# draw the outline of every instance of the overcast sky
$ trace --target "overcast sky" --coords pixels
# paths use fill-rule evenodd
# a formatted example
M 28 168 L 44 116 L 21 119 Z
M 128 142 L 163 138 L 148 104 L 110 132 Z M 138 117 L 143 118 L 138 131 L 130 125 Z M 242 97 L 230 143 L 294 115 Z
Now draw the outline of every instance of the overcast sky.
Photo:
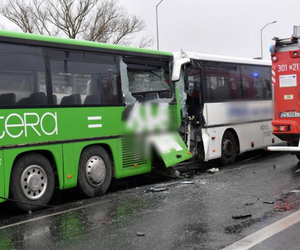
M 269 46 L 273 43 L 272 38 L 275 36 L 282 38 L 289 37 L 292 33 L 293 25 L 300 25 L 300 17 L 299 13 L 300 5 L 300 0 L 286 0 L 282 1 L 276 0 L 170 0 L 163 0 L 159 7 L 159 13 L 160 49 L 167 51 L 178 51 L 183 50 L 203 53 L 252 58 L 260 56 L 260 29 L 266 24 L 276 20 L 278 23 L 270 25 L 263 30 L 263 41 L 264 59 L 269 59 Z M 120 4 L 125 7 L 130 14 L 135 14 L 144 19 L 147 26 L 146 30 L 140 35 L 148 35 L 154 38 L 155 42 L 152 47 L 156 50 L 156 34 L 155 7 L 159 0 L 119 0 Z M 9 28 L 15 28 L 5 18 L 0 17 L 1 24 Z
M 263 26 L 268 23 L 276 20 L 278 23 L 267 26 L 263 31 L 263 41 L 264 59 L 269 59 L 269 47 L 273 42 L 272 38 L 276 36 L 281 38 L 288 37 L 292 34 L 293 29 L 293 25 L 300 25 L 300 17 L 299 13 L 300 5 L 300 0 L 286 0 L 282 1 L 276 0 L 171 0 L 164 0 L 159 7 L 159 27 L 160 49 L 168 51 L 177 51 L 181 50 L 192 51 L 210 54 L 217 54 L 230 56 L 247 57 L 251 58 L 260 56 L 260 31 Z M 131 13 L 140 16 L 146 21 L 147 28 L 144 32 L 156 39 L 155 7 L 159 0 L 119 0 L 122 5 Z M 153 47 L 156 48 L 156 42 Z

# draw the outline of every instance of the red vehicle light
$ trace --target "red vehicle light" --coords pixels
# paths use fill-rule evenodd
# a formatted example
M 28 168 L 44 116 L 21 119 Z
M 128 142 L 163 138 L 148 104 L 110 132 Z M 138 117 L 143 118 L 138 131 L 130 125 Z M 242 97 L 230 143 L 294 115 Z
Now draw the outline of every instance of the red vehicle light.
M 286 132 L 290 131 L 290 126 L 288 125 L 276 125 L 273 127 L 273 131 L 276 132 Z

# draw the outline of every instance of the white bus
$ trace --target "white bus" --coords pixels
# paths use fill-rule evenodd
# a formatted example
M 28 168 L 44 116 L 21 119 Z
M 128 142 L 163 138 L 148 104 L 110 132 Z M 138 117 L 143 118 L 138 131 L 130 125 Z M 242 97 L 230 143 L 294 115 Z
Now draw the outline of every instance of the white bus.
M 179 81 L 178 88 L 181 105 L 181 112 L 183 120 L 181 129 L 190 150 L 193 153 L 195 161 L 208 161 L 214 159 L 219 159 L 222 165 L 226 165 L 234 162 L 237 154 L 253 150 L 264 148 L 272 144 L 276 144 L 282 142 L 272 134 L 272 127 L 271 123 L 273 114 L 272 107 L 271 66 L 271 62 L 260 60 L 209 55 L 187 52 L 175 53 L 174 71 L 173 74 L 178 74 L 179 64 L 180 61 L 190 61 L 190 63 L 182 67 L 182 76 Z

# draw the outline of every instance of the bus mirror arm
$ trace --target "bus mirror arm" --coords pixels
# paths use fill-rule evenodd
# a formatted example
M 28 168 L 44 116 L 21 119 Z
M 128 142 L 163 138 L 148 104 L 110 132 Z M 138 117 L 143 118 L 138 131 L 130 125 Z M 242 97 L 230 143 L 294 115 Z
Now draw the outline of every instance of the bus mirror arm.
M 182 66 L 191 62 L 192 61 L 188 58 L 182 58 L 177 60 L 173 63 L 172 80 L 174 82 L 176 82 L 180 80 L 181 70 Z

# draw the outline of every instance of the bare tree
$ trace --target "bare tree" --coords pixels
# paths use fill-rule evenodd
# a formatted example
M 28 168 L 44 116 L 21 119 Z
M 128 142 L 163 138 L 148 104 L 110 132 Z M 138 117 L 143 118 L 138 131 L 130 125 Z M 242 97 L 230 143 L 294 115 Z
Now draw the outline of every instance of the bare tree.
M 134 15 L 129 15 L 124 8 L 119 5 L 117 0 L 34 0 L 30 1 L 26 0 L 5 0 L 0 7 L 0 13 L 9 20 L 18 26 L 23 32 L 32 33 L 44 34 L 56 36 L 66 36 L 73 39 L 78 38 L 93 41 L 125 45 L 134 45 L 140 47 L 149 47 L 153 42 L 152 38 L 144 37 L 138 42 L 134 42 L 134 38 L 137 33 L 143 31 L 146 26 L 144 20 Z

